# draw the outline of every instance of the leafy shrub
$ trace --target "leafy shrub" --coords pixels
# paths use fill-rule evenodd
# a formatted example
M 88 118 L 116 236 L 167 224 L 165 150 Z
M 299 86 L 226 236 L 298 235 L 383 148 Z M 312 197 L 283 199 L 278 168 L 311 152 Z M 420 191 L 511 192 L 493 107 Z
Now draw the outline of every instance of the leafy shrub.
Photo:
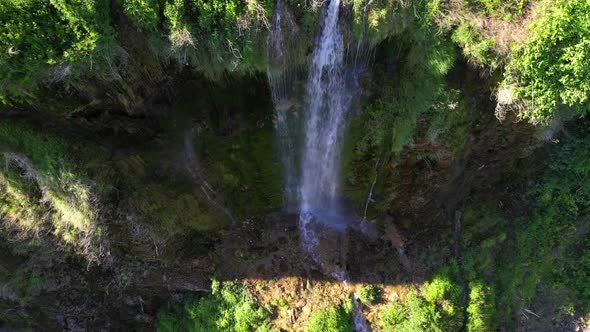
M 319 311 L 313 313 L 305 330 L 307 332 L 351 332 L 354 330 L 353 326 L 351 313 L 353 308 L 349 305 L 339 307 L 335 306 L 331 306 Z
M 527 41 L 514 47 L 513 56 L 505 84 L 517 86 L 516 95 L 525 100 L 529 111 L 522 114 L 531 121 L 546 123 L 551 119 L 563 116 L 562 112 L 569 111 L 565 116 L 585 116 L 590 109 L 590 43 L 590 3 L 585 0 L 560 0 L 546 2 L 540 18 L 533 22 L 530 28 L 530 36 Z
M 169 39 L 172 45 L 172 52 L 181 64 L 190 64 L 210 78 L 218 78 L 224 70 L 231 71 L 238 70 L 246 72 L 265 69 L 266 57 L 264 44 L 266 40 L 260 30 L 268 27 L 273 8 L 273 1 L 265 1 L 251 0 L 246 2 L 235 0 L 206 1 L 202 0 L 192 1 L 175 0 L 165 3 L 164 12 L 170 31 Z M 196 22 L 190 19 L 196 17 Z
M 530 2 L 530 0 L 467 0 L 466 3 L 470 8 L 475 10 L 492 16 L 501 18 L 509 20 L 515 17 L 522 16 Z
M 458 27 L 452 34 L 452 40 L 462 48 L 464 54 L 469 61 L 480 66 L 489 66 L 496 67 L 499 62 L 498 56 L 494 53 L 493 48 L 495 41 L 492 39 L 487 39 L 483 37 L 471 22 L 465 22 Z
M 0 78 L 0 103 L 29 102 L 34 100 L 38 82 L 59 81 L 78 74 L 75 70 L 90 64 L 90 58 L 97 50 L 97 46 L 111 43 L 114 39 L 110 22 L 108 2 L 101 0 L 79 0 L 75 1 L 55 0 L 8 0 L 0 2 L 0 21 L 4 22 L 0 34 Z M 102 52 L 95 57 L 93 71 L 99 71 L 102 62 L 107 54 Z
M 402 332 L 419 331 L 443 331 L 440 322 L 439 316 L 433 303 L 428 302 L 414 292 L 409 294 L 406 300 L 403 304 L 396 304 L 384 310 L 381 317 L 381 324 L 385 331 L 398 331 Z
M 368 305 L 378 300 L 380 294 L 380 290 L 376 287 L 372 285 L 367 285 L 362 287 L 358 293 L 358 298 L 363 304 Z
M 458 283 L 454 281 L 452 275 L 457 267 L 452 266 L 444 268 L 437 272 L 431 281 L 426 283 L 423 288 L 420 295 L 416 290 L 409 293 L 405 301 L 392 304 L 383 311 L 380 318 L 380 325 L 387 331 L 452 331 L 459 330 L 462 325 L 463 316 L 461 309 L 461 301 L 462 289 Z
M 397 327 L 401 326 L 407 319 L 409 313 L 408 308 L 404 305 L 398 302 L 389 305 L 386 309 L 382 311 L 380 318 L 380 322 L 381 326 L 385 328 L 385 331 L 392 330 Z
M 242 285 L 237 282 L 223 282 L 213 281 L 211 295 L 190 301 L 182 308 L 172 308 L 160 312 L 158 330 L 160 332 L 171 331 L 234 332 L 270 331 L 270 313 L 258 305 L 250 292 Z
M 476 332 L 493 330 L 494 325 L 495 305 L 496 305 L 493 292 L 491 288 L 486 286 L 480 281 L 474 281 L 469 284 L 470 291 L 469 296 L 469 304 L 466 311 L 468 315 L 467 327 L 467 331 L 471 331 Z
M 570 289 L 572 293 L 571 301 L 587 310 L 590 306 L 590 288 L 585 281 L 590 275 L 589 254 L 587 237 L 588 233 L 585 227 L 585 217 L 590 211 L 590 185 L 585 181 L 579 181 L 590 176 L 590 142 L 585 122 L 573 128 L 576 136 L 570 138 L 555 154 L 543 184 L 535 190 L 536 206 L 534 217 L 519 234 L 517 239 L 523 266 L 523 277 L 531 278 L 531 286 L 523 288 L 525 298 L 532 298 L 536 287 L 541 280 L 548 282 L 557 290 L 564 286 Z
M 158 28 L 158 24 L 160 21 L 160 2 L 157 0 L 121 0 L 122 2 L 123 8 L 126 14 L 138 28 L 145 32 L 155 32 Z

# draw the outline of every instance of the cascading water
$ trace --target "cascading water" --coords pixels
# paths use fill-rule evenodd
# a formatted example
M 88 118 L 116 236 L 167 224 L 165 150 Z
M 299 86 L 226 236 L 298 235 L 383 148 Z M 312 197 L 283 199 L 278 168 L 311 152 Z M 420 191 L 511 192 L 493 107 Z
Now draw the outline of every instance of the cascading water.
M 268 39 L 268 53 L 269 65 L 267 71 L 268 82 L 271 88 L 271 94 L 275 111 L 275 117 L 274 122 L 278 140 L 281 160 L 283 164 L 285 200 L 287 206 L 295 205 L 298 200 L 297 183 L 297 171 L 295 153 L 296 130 L 294 129 L 296 121 L 296 113 L 292 111 L 293 106 L 293 84 L 294 76 L 291 69 L 292 61 L 290 52 L 291 48 L 291 37 L 295 34 L 296 30 L 293 17 L 285 7 L 283 1 L 278 0 L 273 16 L 272 27 Z
M 304 122 L 305 135 L 304 140 L 302 168 L 302 181 L 300 185 L 300 224 L 306 247 L 313 247 L 317 240 L 308 227 L 311 222 L 318 222 L 338 229 L 345 228 L 345 224 L 340 216 L 341 212 L 337 196 L 339 180 L 340 153 L 346 117 L 352 100 L 352 94 L 346 83 L 345 77 L 347 73 L 344 58 L 344 49 L 343 36 L 338 22 L 339 16 L 340 0 L 332 0 L 325 11 L 323 25 L 319 36 L 317 40 L 310 67 L 307 89 L 307 106 Z
M 303 123 L 304 134 L 300 176 L 300 181 L 294 166 L 296 160 L 294 152 L 297 140 L 293 124 L 297 119 L 290 117 L 288 110 L 293 107 L 289 101 L 292 93 L 292 79 L 289 75 L 289 44 L 282 29 L 285 19 L 289 20 L 288 13 L 285 9 L 283 2 L 279 0 L 273 18 L 273 26 L 268 40 L 269 50 L 269 64 L 268 76 L 276 112 L 275 124 L 281 148 L 281 156 L 285 170 L 285 184 L 287 195 L 292 191 L 293 186 L 299 186 L 296 194 L 290 194 L 299 201 L 299 224 L 304 248 L 320 266 L 324 272 L 347 285 L 347 272 L 336 265 L 324 262 L 318 254 L 322 229 L 329 228 L 339 231 L 346 230 L 350 222 L 355 219 L 352 214 L 345 213 L 338 197 L 338 189 L 340 178 L 340 154 L 349 111 L 357 88 L 356 71 L 363 63 L 361 53 L 362 40 L 358 42 L 356 54 L 351 67 L 346 65 L 343 35 L 339 23 L 340 0 L 331 0 L 324 12 L 323 23 L 318 37 L 309 68 Z M 358 300 L 354 297 L 354 321 L 356 331 L 369 331 Z

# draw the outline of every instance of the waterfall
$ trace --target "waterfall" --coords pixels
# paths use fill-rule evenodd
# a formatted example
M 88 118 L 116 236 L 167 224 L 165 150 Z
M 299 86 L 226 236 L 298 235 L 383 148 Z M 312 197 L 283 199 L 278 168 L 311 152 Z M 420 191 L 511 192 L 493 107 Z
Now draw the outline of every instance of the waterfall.
M 337 195 L 339 181 L 340 155 L 346 116 L 352 100 L 352 92 L 346 83 L 346 76 L 347 72 L 344 59 L 344 46 L 342 32 L 338 23 L 340 0 L 332 0 L 325 11 L 323 25 L 314 50 L 310 67 L 307 88 L 307 101 L 304 123 L 305 132 L 302 162 L 302 181 L 300 185 L 300 222 L 304 237 L 310 231 L 306 228 L 312 220 L 321 223 L 338 228 L 343 226 Z
M 356 294 L 354 294 L 352 299 L 353 301 L 353 321 L 355 328 L 355 332 L 370 332 L 371 330 L 363 314 L 362 307 L 361 303 Z
M 279 0 L 273 14 L 272 27 L 267 40 L 267 54 L 269 61 L 267 75 L 275 112 L 274 124 L 278 140 L 279 151 L 284 173 L 284 199 L 287 206 L 295 204 L 298 200 L 297 185 L 298 187 L 295 152 L 296 130 L 294 129 L 297 122 L 296 114 L 293 110 L 293 86 L 294 76 L 291 68 L 292 62 L 290 50 L 292 49 L 291 41 L 296 33 L 296 27 L 294 23 L 294 19 L 281 0 Z
M 318 254 L 321 250 L 320 242 L 322 230 L 327 227 L 343 232 L 355 218 L 353 213 L 345 213 L 338 196 L 340 176 L 340 156 L 347 119 L 358 84 L 359 70 L 365 70 L 364 54 L 362 36 L 356 47 L 356 53 L 351 65 L 347 66 L 343 36 L 339 22 L 341 0 L 331 0 L 324 10 L 323 22 L 316 43 L 309 67 L 306 89 L 306 102 L 303 112 L 303 146 L 299 173 L 296 168 L 295 150 L 298 131 L 294 129 L 297 119 L 292 115 L 293 76 L 289 69 L 292 62 L 290 49 L 292 48 L 290 34 L 282 30 L 285 26 L 289 27 L 292 20 L 282 0 L 279 0 L 273 16 L 273 22 L 268 41 L 268 52 L 269 62 L 268 77 L 275 109 L 275 123 L 285 175 L 285 189 L 287 196 L 299 203 L 299 223 L 303 247 L 326 274 L 342 282 L 347 287 L 348 283 L 346 271 L 338 267 L 325 263 Z M 365 332 L 370 330 L 363 316 L 362 307 L 355 295 L 354 300 L 354 322 L 356 331 Z

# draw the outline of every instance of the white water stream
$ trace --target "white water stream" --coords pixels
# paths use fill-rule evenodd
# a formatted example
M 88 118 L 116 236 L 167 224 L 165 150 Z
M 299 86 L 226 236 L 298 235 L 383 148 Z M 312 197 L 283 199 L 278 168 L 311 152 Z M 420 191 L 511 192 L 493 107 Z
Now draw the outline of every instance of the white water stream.
M 269 71 L 268 75 L 276 111 L 276 127 L 280 140 L 282 159 L 286 175 L 285 184 L 288 192 L 296 184 L 298 188 L 297 197 L 299 204 L 299 225 L 302 236 L 302 245 L 320 266 L 324 266 L 316 253 L 320 240 L 317 225 L 321 225 L 320 229 L 330 228 L 339 231 L 345 231 L 351 222 L 358 219 L 346 212 L 341 205 L 338 195 L 339 188 L 342 144 L 348 116 L 355 93 L 356 81 L 349 75 L 354 71 L 347 67 L 345 59 L 345 46 L 339 20 L 341 0 L 330 0 L 324 11 L 323 20 L 309 67 L 306 96 L 306 102 L 303 117 L 303 142 L 300 175 L 300 180 L 293 177 L 299 173 L 292 169 L 295 159 L 293 155 L 295 136 L 290 129 L 288 115 L 283 106 L 287 96 L 289 80 L 285 78 L 284 72 Z M 286 49 L 282 25 L 285 13 L 282 2 L 279 1 L 275 10 L 272 29 L 269 39 L 269 61 L 286 68 L 289 53 Z M 369 330 L 362 313 L 362 309 L 355 295 L 353 316 L 356 331 L 364 332 Z M 347 284 L 346 271 L 327 271 L 332 277 Z M 356 57 L 353 63 L 357 64 Z
M 294 19 L 285 6 L 283 1 L 279 0 L 274 11 L 271 30 L 268 37 L 268 47 L 267 54 L 269 62 L 267 72 L 275 114 L 274 122 L 277 135 L 280 156 L 283 167 L 284 184 L 284 200 L 287 206 L 296 205 L 298 200 L 298 176 L 295 149 L 297 133 L 295 129 L 297 120 L 296 114 L 293 110 L 293 86 L 294 76 L 290 67 L 292 62 L 291 49 L 291 40 L 295 28 Z

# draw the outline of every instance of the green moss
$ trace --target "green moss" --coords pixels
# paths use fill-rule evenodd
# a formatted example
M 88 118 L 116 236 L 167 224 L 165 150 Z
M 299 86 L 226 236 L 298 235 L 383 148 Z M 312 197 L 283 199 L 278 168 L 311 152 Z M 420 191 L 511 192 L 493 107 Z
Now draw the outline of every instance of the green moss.
M 185 234 L 190 231 L 208 231 L 217 229 L 227 224 L 229 220 L 213 207 L 204 203 L 207 202 L 206 197 L 201 197 L 197 191 L 186 189 L 180 189 L 183 187 L 167 181 L 164 180 L 156 182 L 152 182 L 134 185 L 130 199 L 130 204 L 133 211 L 142 217 L 142 222 L 148 225 L 157 233 L 163 232 L 167 237 L 172 237 L 176 235 Z
M 463 93 L 459 90 L 447 89 L 440 97 L 427 114 L 426 119 L 428 122 L 428 128 L 425 135 L 428 143 L 437 145 L 441 145 L 442 149 L 438 151 L 439 154 L 444 153 L 453 158 L 460 158 L 464 150 L 471 127 L 471 113 L 464 99 Z
M 395 176 L 387 172 L 387 166 L 396 161 L 405 146 L 410 143 L 416 132 L 418 121 L 448 96 L 445 76 L 454 64 L 456 54 L 452 44 L 443 36 L 435 36 L 431 18 L 433 7 L 420 5 L 415 10 L 421 15 L 413 16 L 401 34 L 392 37 L 381 44 L 377 56 L 378 61 L 375 66 L 375 97 L 362 106 L 361 112 L 352 120 L 348 140 L 345 145 L 343 162 L 345 182 L 344 189 L 347 197 L 358 210 L 363 211 L 369 191 L 375 178 L 375 171 L 378 173 L 374 195 L 387 198 L 370 204 L 369 218 L 385 213 L 396 192 L 396 185 L 388 182 Z
M 470 290 L 469 297 L 469 304 L 466 310 L 468 316 L 467 327 L 467 331 L 474 332 L 494 330 L 496 325 L 495 315 L 496 305 L 493 289 L 486 285 L 480 281 L 472 281 L 469 285 Z
M 266 213 L 278 209 L 282 206 L 282 173 L 276 150 L 276 139 L 274 129 L 268 123 L 262 129 L 249 129 L 229 138 L 220 138 L 209 133 L 204 133 L 199 137 L 197 149 L 206 164 L 206 174 L 212 185 L 222 191 L 231 209 L 238 218 L 246 218 Z

